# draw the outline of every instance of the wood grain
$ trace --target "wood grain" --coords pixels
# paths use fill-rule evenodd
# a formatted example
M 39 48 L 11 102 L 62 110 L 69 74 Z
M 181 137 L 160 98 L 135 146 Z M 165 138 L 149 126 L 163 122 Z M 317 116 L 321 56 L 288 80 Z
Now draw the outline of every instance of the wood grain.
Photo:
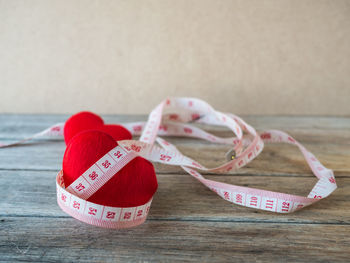
M 321 224 L 284 224 L 213 222 L 206 222 L 162 221 L 149 220 L 141 226 L 132 229 L 114 230 L 98 228 L 84 224 L 71 218 L 31 218 L 9 217 L 1 221 L 0 250 L 2 261 L 51 262 L 114 262 L 118 261 L 137 262 L 256 262 L 346 262 L 349 257 L 348 249 L 350 245 L 349 232 L 350 226 Z
M 246 120 L 259 130 L 270 129 L 281 129 L 291 134 L 311 151 L 328 167 L 335 171 L 338 188 L 332 195 L 314 205 L 292 214 L 276 214 L 238 206 L 223 200 L 177 167 L 155 164 L 159 186 L 146 224 L 133 229 L 121 230 L 110 230 L 94 227 L 80 222 L 63 213 L 56 204 L 55 175 L 60 168 L 65 147 L 64 142 L 39 140 L 17 147 L 0 149 L 0 262 L 113 262 L 120 261 L 143 262 L 234 262 L 346 262 L 350 255 L 350 118 L 311 117 L 247 116 Z M 266 145 L 263 153 L 248 166 L 232 174 L 214 175 L 208 173 L 207 178 L 233 184 L 301 195 L 307 195 L 316 181 L 298 150 L 289 144 Z M 63 115 L 0 115 L 0 141 L 11 141 L 28 136 L 57 122 L 63 121 L 68 117 Z M 184 153 L 210 167 L 221 164 L 228 147 L 220 145 L 215 145 L 195 139 L 171 138 L 172 142 Z M 105 116 L 106 122 L 111 123 L 145 120 L 145 116 Z M 231 136 L 228 131 L 219 127 L 206 127 L 219 136 Z
M 150 219 L 192 220 L 212 220 L 244 222 L 265 222 L 330 223 L 350 224 L 350 209 L 350 178 L 338 178 L 339 187 L 334 194 L 314 205 L 292 214 L 276 214 L 239 206 L 225 201 L 189 175 L 171 174 L 162 174 L 157 176 L 159 187 L 152 204 Z M 6 191 L 0 191 L 0 216 L 18 215 L 23 216 L 44 216 L 58 217 L 67 216 L 56 204 L 55 180 L 56 172 L 47 171 L 0 171 L 0 185 L 6 186 Z M 240 176 L 206 176 L 210 179 L 228 183 L 306 196 L 317 180 L 313 178 L 303 177 L 287 177 L 242 175 Z

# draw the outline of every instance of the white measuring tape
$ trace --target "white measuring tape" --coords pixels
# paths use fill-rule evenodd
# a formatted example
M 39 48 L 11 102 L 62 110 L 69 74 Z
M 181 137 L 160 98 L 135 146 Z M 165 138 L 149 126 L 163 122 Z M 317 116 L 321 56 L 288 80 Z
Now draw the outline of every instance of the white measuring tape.
M 302 145 L 289 135 L 281 131 L 273 130 L 266 131 L 259 134 L 249 125 L 240 118 L 232 114 L 217 111 L 204 101 L 194 98 L 169 98 L 160 103 L 150 114 L 147 122 L 122 123 L 133 135 L 141 135 L 139 140 L 128 140 L 118 141 L 118 146 L 107 153 L 94 164 L 69 186 L 64 185 L 62 170 L 56 177 L 57 195 L 57 201 L 62 210 L 77 219 L 93 225 L 111 228 L 122 228 L 135 226 L 144 222 L 148 214 L 152 199 L 142 206 L 125 208 L 104 206 L 86 201 L 120 170 L 138 155 L 151 161 L 171 165 L 179 165 L 188 173 L 224 199 L 235 204 L 280 213 L 290 213 L 312 204 L 330 195 L 337 187 L 333 171 L 324 167 L 313 154 L 306 150 Z M 264 144 L 273 142 L 293 144 L 299 148 L 315 176 L 319 179 L 307 197 L 300 196 L 222 183 L 204 178 L 198 171 L 225 173 L 241 168 L 251 161 L 263 150 Z M 196 161 L 184 155 L 172 144 L 157 136 L 183 136 L 203 139 L 214 143 L 230 145 L 233 149 L 228 153 L 226 163 L 218 167 L 208 168 Z M 220 126 L 227 126 L 236 136 L 229 138 L 218 137 L 191 124 L 196 123 Z M 34 138 L 45 136 L 62 137 L 64 124 L 59 123 L 31 137 L 12 144 L 0 144 L 0 147 L 13 146 Z M 156 141 L 160 146 L 155 145 Z

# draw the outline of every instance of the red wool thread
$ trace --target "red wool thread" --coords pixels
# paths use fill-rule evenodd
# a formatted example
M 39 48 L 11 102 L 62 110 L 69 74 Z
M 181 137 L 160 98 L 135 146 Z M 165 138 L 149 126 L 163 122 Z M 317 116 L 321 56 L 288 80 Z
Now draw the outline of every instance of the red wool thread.
M 97 130 L 108 133 L 110 135 L 117 141 L 122 140 L 127 140 L 132 139 L 132 135 L 127 129 L 120 125 L 112 124 L 104 124 L 103 119 L 99 116 L 91 112 L 83 111 L 85 112 L 80 112 L 71 116 L 66 122 L 64 128 L 64 138 L 67 145 L 74 136 L 82 131 L 91 130 Z
M 112 149 L 118 145 L 117 140 L 131 139 L 131 135 L 129 131 L 120 125 L 104 125 L 102 118 L 95 114 L 88 112 L 81 112 L 71 117 L 66 123 L 64 129 L 64 134 L 67 147 L 63 159 L 63 177 L 66 188 L 86 171 L 92 165 Z M 130 207 L 142 205 L 149 201 L 156 191 L 158 186 L 154 168 L 151 162 L 141 157 L 136 157 L 118 172 L 112 178 L 87 200 L 94 203 L 102 205 L 118 207 Z

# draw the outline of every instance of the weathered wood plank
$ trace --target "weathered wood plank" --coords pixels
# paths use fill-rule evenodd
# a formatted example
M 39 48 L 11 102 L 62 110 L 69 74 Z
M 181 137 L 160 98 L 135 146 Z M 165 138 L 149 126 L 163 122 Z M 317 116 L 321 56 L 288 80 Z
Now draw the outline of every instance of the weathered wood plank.
M 288 224 L 281 225 L 277 224 L 214 222 L 147 221 L 144 225 L 131 229 L 117 230 L 102 229 L 87 225 L 70 218 L 17 218 L 5 217 L 0 222 L 0 247 L 1 261 L 9 262 L 20 261 L 43 262 L 114 262 L 118 261 L 139 262 L 190 262 L 325 262 L 345 262 L 349 259 L 350 236 L 349 238 L 350 226 L 316 224 L 312 225 Z
M 339 188 L 329 197 L 310 207 L 291 214 L 276 214 L 239 206 L 225 201 L 189 175 L 169 174 L 158 175 L 159 187 L 152 204 L 150 219 L 192 220 L 244 222 L 278 222 L 283 223 L 290 222 L 309 223 L 313 222 L 317 223 L 350 224 L 350 182 L 350 178 L 338 178 L 338 184 Z M 60 210 L 56 203 L 55 180 L 56 172 L 24 171 L 0 171 L 0 216 L 44 216 L 63 217 L 68 216 Z M 206 176 L 214 180 L 234 184 L 251 187 L 284 192 L 292 194 L 307 195 L 317 179 L 306 177 L 284 177 L 247 175 L 237 176 L 217 176 Z
M 56 171 L 62 168 L 62 159 L 65 148 L 64 142 L 50 141 L 44 142 L 35 142 L 20 146 L 0 149 L 0 169 L 14 170 L 47 170 Z M 290 145 L 280 144 L 275 144 L 271 145 L 266 145 L 264 151 L 252 162 L 245 167 L 235 172 L 236 174 L 281 175 L 294 175 L 313 176 L 302 155 L 296 147 Z M 343 144 L 337 144 L 337 145 L 321 143 L 317 144 L 310 144 L 306 143 L 305 146 L 316 155 L 323 164 L 334 171 L 336 176 L 350 176 L 350 146 Z M 170 139 L 169 141 L 175 144 L 183 153 L 209 167 L 214 167 L 222 164 L 225 160 L 225 154 L 230 148 L 224 145 L 217 145 L 206 143 L 195 143 L 189 142 L 185 139 Z M 170 173 L 177 173 L 182 174 L 185 172 L 179 167 L 154 163 L 157 174 Z
M 310 117 L 261 117 L 247 116 L 248 121 L 258 128 L 279 128 L 289 132 L 300 141 L 322 161 L 328 168 L 333 169 L 338 176 L 350 176 L 350 118 Z M 51 141 L 36 141 L 19 147 L 0 149 L 0 169 L 7 169 L 56 170 L 60 168 L 65 146 L 63 142 Z M 263 154 L 245 168 L 238 171 L 238 174 L 252 173 L 263 174 L 298 174 L 312 176 L 300 152 L 294 146 L 280 144 L 278 145 L 267 145 Z M 0 139 L 5 140 L 22 138 L 41 130 L 56 122 L 65 120 L 69 115 L 0 115 Z M 225 154 L 229 147 L 221 145 L 217 145 L 194 139 L 180 138 L 168 138 L 171 142 L 178 146 L 184 153 L 210 167 L 216 166 L 222 163 Z M 124 116 L 105 116 L 106 121 L 111 123 L 144 120 L 146 116 Z M 181 168 L 155 164 L 157 173 L 183 173 Z M 229 132 L 219 127 L 208 127 L 217 134 L 223 136 L 230 136 Z M 21 164 L 16 163 L 17 158 L 21 158 Z
M 310 262 L 344 262 L 350 257 L 350 212 L 349 208 L 350 186 L 350 117 L 267 117 L 249 116 L 243 118 L 257 129 L 280 129 L 290 133 L 310 150 L 328 167 L 335 171 L 339 188 L 331 196 L 312 206 L 292 214 L 280 215 L 238 206 L 223 200 L 191 177 L 184 174 L 180 168 L 156 164 L 159 184 L 147 222 L 140 227 L 124 230 L 109 230 L 93 227 L 73 219 L 61 211 L 56 203 L 55 184 L 55 174 L 60 168 L 65 147 L 64 143 L 55 141 L 47 142 L 40 141 L 14 148 L 0 149 L 0 215 L 0 261 L 5 262 L 23 261 L 46 262 L 82 262 L 149 261 L 153 262 L 176 261 L 224 261 Z M 306 195 L 316 181 L 296 147 L 285 145 L 271 145 L 253 162 L 233 175 L 207 175 L 213 180 L 246 186 L 302 195 Z M 69 115 L 0 115 L 0 141 L 20 139 L 66 119 Z M 184 153 L 211 167 L 222 163 L 223 157 L 228 148 L 192 139 L 172 138 L 172 142 Z M 145 116 L 124 116 L 105 116 L 106 123 L 146 120 Z M 210 127 L 209 130 L 220 136 L 229 136 L 229 132 L 219 127 Z
M 33 115 L 15 114 L 0 114 L 0 139 L 13 138 L 17 139 L 29 136 L 40 131 L 49 127 L 50 126 L 59 122 L 65 122 L 70 115 L 43 115 L 37 114 Z M 147 116 L 141 115 L 118 115 L 111 118 L 105 118 L 109 123 L 128 122 L 138 121 L 145 120 Z

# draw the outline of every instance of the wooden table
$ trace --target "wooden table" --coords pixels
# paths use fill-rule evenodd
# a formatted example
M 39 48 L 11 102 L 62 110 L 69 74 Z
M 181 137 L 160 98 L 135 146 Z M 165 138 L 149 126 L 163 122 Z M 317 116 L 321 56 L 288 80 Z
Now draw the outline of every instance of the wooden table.
M 120 261 L 143 262 L 170 262 L 174 261 L 221 262 L 350 262 L 350 118 L 310 117 L 267 117 L 247 116 L 243 119 L 258 129 L 281 129 L 291 134 L 317 156 L 324 165 L 335 172 L 338 188 L 332 195 L 316 204 L 293 214 L 276 214 L 238 206 L 225 201 L 177 167 L 155 164 L 159 185 L 146 223 L 133 229 L 113 230 L 94 227 L 80 222 L 63 213 L 56 204 L 55 177 L 60 168 L 65 147 L 64 141 L 36 141 L 17 147 L 0 149 L 0 262 L 113 262 Z M 248 166 L 232 174 L 206 176 L 223 182 L 307 196 L 316 181 L 297 148 L 289 145 L 265 145 L 263 153 Z M 67 117 L 62 115 L 0 115 L 0 141 L 13 141 L 27 136 L 58 122 L 64 121 Z M 221 163 L 228 148 L 193 139 L 173 138 L 172 142 L 184 153 L 211 167 Z M 113 123 L 128 121 L 145 120 L 146 116 L 105 116 L 106 122 Z M 210 128 L 217 135 L 230 135 L 226 130 Z

